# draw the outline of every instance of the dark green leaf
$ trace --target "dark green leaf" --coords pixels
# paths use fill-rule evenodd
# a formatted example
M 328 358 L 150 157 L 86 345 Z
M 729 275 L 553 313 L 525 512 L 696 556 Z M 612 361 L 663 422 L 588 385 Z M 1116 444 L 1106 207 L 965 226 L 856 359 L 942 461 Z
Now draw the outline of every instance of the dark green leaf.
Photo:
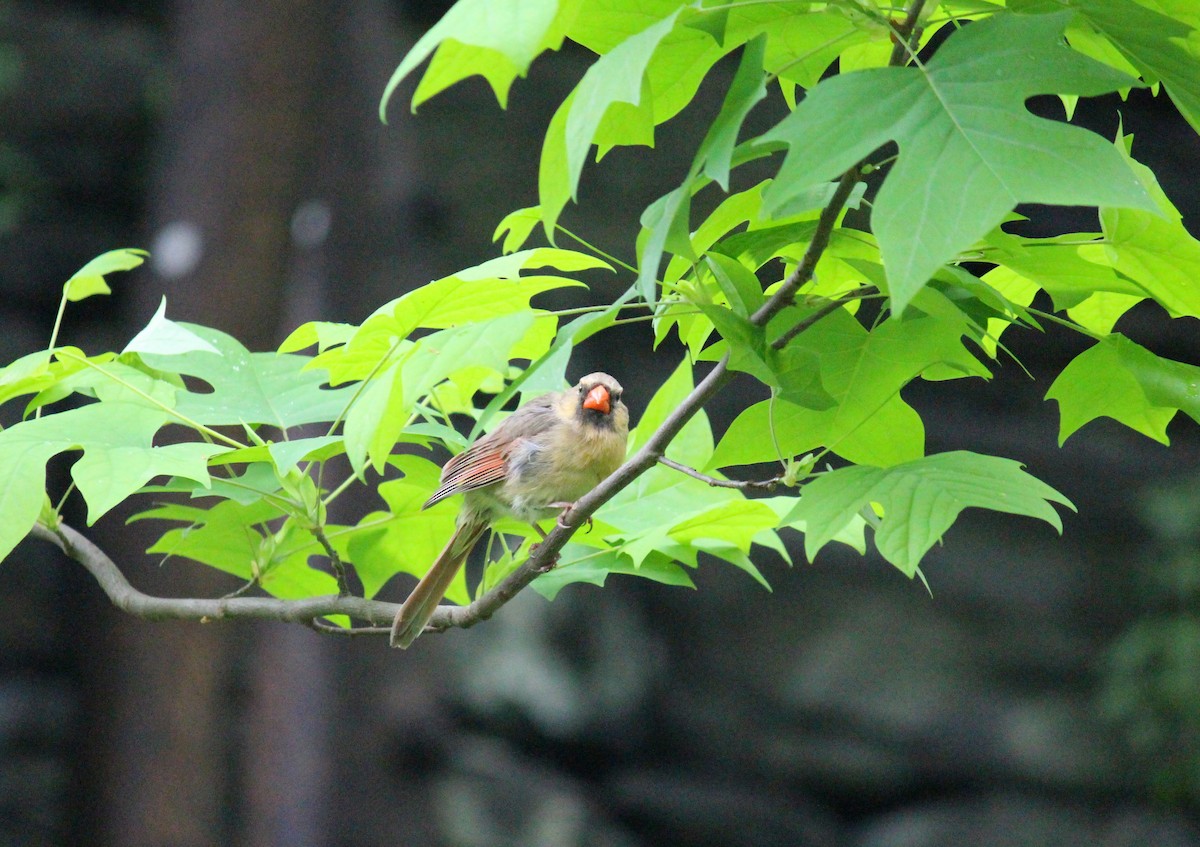
M 810 561 L 855 515 L 877 503 L 883 512 L 874 537 L 881 555 L 911 578 L 925 553 L 937 542 L 965 508 L 976 507 L 1042 519 L 1061 532 L 1062 524 L 1052 502 L 1073 508 L 1069 500 L 1054 489 L 1026 473 L 1017 461 L 961 451 L 933 455 L 888 468 L 853 466 L 823 474 L 805 485 L 799 502 L 786 520 L 804 520 L 807 527 L 805 550 Z

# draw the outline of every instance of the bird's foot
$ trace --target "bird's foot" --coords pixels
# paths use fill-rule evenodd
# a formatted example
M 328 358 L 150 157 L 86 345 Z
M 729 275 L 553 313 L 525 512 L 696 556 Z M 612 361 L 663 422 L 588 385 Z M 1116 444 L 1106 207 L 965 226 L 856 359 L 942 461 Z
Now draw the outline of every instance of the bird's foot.
M 573 502 L 559 501 L 548 504 L 551 507 L 560 508 L 561 511 L 555 522 L 559 528 L 567 529 L 566 519 L 576 504 Z M 589 515 L 584 522 L 588 531 L 592 530 L 593 524 L 593 519 Z

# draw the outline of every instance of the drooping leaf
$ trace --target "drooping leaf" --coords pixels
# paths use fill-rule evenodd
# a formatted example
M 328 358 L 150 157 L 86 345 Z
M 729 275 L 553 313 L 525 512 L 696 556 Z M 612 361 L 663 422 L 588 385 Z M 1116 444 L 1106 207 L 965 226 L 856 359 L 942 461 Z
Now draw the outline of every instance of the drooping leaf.
M 882 556 L 911 578 L 924 555 L 946 532 L 964 508 L 975 507 L 1042 519 L 1061 532 L 1061 519 L 1051 503 L 1074 507 L 1061 493 L 1025 472 L 1017 461 L 963 451 L 936 454 L 888 468 L 852 466 L 825 473 L 805 485 L 799 502 L 786 520 L 805 520 L 808 529 L 805 539 L 806 556 L 811 560 L 849 520 L 874 503 L 883 509 L 874 542 Z
M 506 254 L 517 251 L 525 244 L 533 230 L 542 218 L 540 207 L 534 206 L 515 210 L 504 217 L 497 226 L 493 234 L 493 241 L 499 241 L 503 236 L 502 252 Z
M 1109 417 L 1164 444 L 1170 443 L 1165 429 L 1179 410 L 1200 423 L 1200 367 L 1160 357 L 1117 333 L 1104 339 L 1077 357 L 1061 372 L 1048 391 L 1046 397 L 1058 401 L 1060 411 L 1059 444 L 1085 424 L 1099 417 Z
M 66 451 L 82 450 L 83 454 L 72 466 L 72 476 L 88 506 L 88 524 L 131 495 L 154 476 L 183 476 L 202 484 L 208 484 L 207 458 L 227 448 L 204 442 L 187 442 L 154 446 L 153 439 L 160 428 L 175 420 L 169 411 L 129 402 L 96 403 L 26 421 L 0 431 L 0 464 L 13 463 L 26 482 L 37 476 L 36 482 L 12 493 L 15 514 L 30 514 L 31 502 L 40 507 L 45 485 L 43 468 L 50 457 Z
M 501 107 L 505 106 L 509 87 L 518 76 L 524 76 L 533 60 L 545 50 L 557 50 L 561 45 L 566 25 L 574 16 L 579 3 L 567 0 L 458 0 L 437 24 L 423 35 L 404 58 L 387 83 L 379 107 L 380 118 L 385 124 L 387 104 L 398 85 L 436 49 L 436 55 L 413 96 L 412 107 L 414 111 L 421 103 L 457 82 L 475 74 L 484 76 L 493 90 Z
M 790 152 L 764 199 L 773 210 L 784 206 L 795 194 L 841 173 L 890 140 L 899 143 L 899 157 L 878 193 L 872 214 L 872 229 L 880 243 L 894 310 L 898 315 L 941 264 L 953 259 L 996 226 L 1019 202 L 1126 207 L 1154 210 L 1150 199 L 1125 162 L 1101 138 L 1085 130 L 1032 116 L 1023 105 L 1030 96 L 1046 93 L 1099 94 L 1134 84 L 1132 79 L 1066 48 L 1059 38 L 1071 15 L 999 15 L 956 31 L 927 64 L 905 68 L 883 68 L 842 75 L 820 82 L 790 116 L 764 137 L 788 143 Z
M 672 586 L 694 588 L 694 584 L 687 572 L 669 556 L 655 551 L 636 566 L 628 556 L 615 549 L 605 550 L 598 553 L 593 548 L 575 544 L 568 544 L 563 548 L 561 562 L 558 566 L 534 580 L 530 587 L 549 600 L 553 600 L 565 586 L 581 582 L 603 587 L 609 574 L 633 575 Z
M 609 109 L 620 104 L 639 105 L 643 96 L 643 81 L 646 68 L 659 44 L 673 28 L 680 8 L 630 38 L 626 39 L 598 59 L 587 71 L 577 87 L 565 121 L 566 159 L 567 176 L 571 197 L 575 192 L 587 153 L 595 137 L 596 132 Z
M 728 192 L 730 166 L 740 130 L 748 114 L 766 95 L 766 77 L 763 66 L 766 38 L 759 36 L 745 45 L 741 61 L 719 113 L 709 129 L 698 154 L 703 161 L 703 173 Z
M 1130 63 L 1150 82 L 1161 81 L 1180 112 L 1193 128 L 1200 132 L 1200 35 L 1195 24 L 1189 25 L 1181 20 L 1162 14 L 1130 0 L 1070 0 L 1069 6 L 1113 44 Z
M 141 265 L 149 254 L 144 250 L 128 248 L 109 251 L 91 260 L 76 272 L 64 285 L 64 295 L 68 301 L 76 302 L 98 294 L 110 294 L 111 290 L 104 277 L 113 272 L 130 270 Z
M 1133 160 L 1129 151 L 1132 137 L 1118 135 L 1116 148 L 1126 159 L 1156 204 L 1157 214 L 1135 209 L 1107 208 L 1101 209 L 1101 223 L 1105 238 L 1105 245 L 1087 248 L 1083 253 L 1087 258 L 1107 262 L 1117 271 L 1135 281 L 1141 292 L 1147 293 L 1172 314 L 1200 317 L 1200 243 L 1184 226 L 1181 215 L 1162 190 L 1150 169 Z

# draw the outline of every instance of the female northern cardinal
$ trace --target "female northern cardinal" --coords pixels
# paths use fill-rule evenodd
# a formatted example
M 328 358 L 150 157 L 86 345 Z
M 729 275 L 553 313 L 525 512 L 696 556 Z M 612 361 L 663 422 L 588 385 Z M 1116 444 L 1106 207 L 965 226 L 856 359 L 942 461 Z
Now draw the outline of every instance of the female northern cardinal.
M 612 376 L 597 372 L 584 377 L 574 389 L 539 396 L 521 407 L 490 433 L 447 462 L 441 476 L 441 485 L 422 507 L 428 507 L 456 493 L 466 494 L 453 535 L 431 568 L 404 602 L 392 626 L 391 645 L 406 648 L 420 635 L 472 547 L 487 528 L 498 519 L 511 516 L 530 522 L 541 533 L 535 522 L 568 507 L 612 473 L 624 459 L 628 434 L 629 410 L 620 400 L 622 388 Z

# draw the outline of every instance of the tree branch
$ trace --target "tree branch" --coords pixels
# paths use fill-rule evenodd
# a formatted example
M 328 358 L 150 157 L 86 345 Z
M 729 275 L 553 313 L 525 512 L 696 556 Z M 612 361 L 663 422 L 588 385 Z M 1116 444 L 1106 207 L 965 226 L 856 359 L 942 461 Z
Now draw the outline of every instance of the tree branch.
M 29 534 L 54 544 L 89 571 L 116 607 L 135 616 L 152 620 L 179 619 L 205 622 L 221 619 L 263 619 L 299 623 L 316 630 L 350 636 L 386 634 L 400 606 L 396 604 L 350 596 L 329 596 L 295 600 L 233 596 L 211 599 L 153 597 L 136 590 L 107 555 L 80 533 L 61 522 L 54 530 L 38 522 Z M 426 629 L 437 632 L 452 627 L 466 628 L 487 619 L 538 576 L 552 568 L 563 546 L 597 509 L 659 462 L 715 485 L 723 483 L 663 457 L 667 447 L 690 420 L 732 380 L 727 354 L 710 370 L 633 456 L 572 507 L 527 560 L 499 583 L 466 606 L 438 606 Z M 793 302 L 797 291 L 810 280 L 860 175 L 863 163 L 857 163 L 841 175 L 831 200 L 821 212 L 805 255 L 776 291 L 749 319 L 759 328 Z M 917 23 L 926 0 L 912 0 L 889 65 L 903 64 L 919 34 Z M 833 300 L 791 328 L 775 343 L 780 347 L 841 306 L 845 300 Z M 319 620 L 332 615 L 344 615 L 366 621 L 370 625 L 346 631 Z M 737 487 L 765 486 L 765 482 L 734 483 Z M 340 589 L 346 591 L 345 577 L 338 573 Z M 335 552 L 330 555 L 335 568 L 341 563 Z
M 77 531 L 61 523 L 53 530 L 38 522 L 31 530 L 31 535 L 56 545 L 69 557 L 83 565 L 93 576 L 116 607 L 137 617 L 153 620 L 179 619 L 206 622 L 214 620 L 244 618 L 273 620 L 311 625 L 314 620 L 332 615 L 346 615 L 376 624 L 390 624 L 400 606 L 396 604 L 353 597 L 324 596 L 299 600 L 287 600 L 264 597 L 230 597 L 209 599 L 156 597 L 140 592 L 131 585 L 113 561 L 93 543 Z
M 560 551 L 577 529 L 601 506 L 663 458 L 667 446 L 695 414 L 732 380 L 727 353 L 664 421 L 640 450 L 594 489 L 578 501 L 525 562 L 494 587 L 465 606 L 439 606 L 426 629 L 439 632 L 451 627 L 468 627 L 487 619 L 538 576 L 552 568 Z M 772 296 L 750 318 L 750 323 L 760 327 L 793 302 L 797 290 L 811 280 L 820 259 L 828 245 L 837 222 L 861 174 L 861 161 L 842 174 L 830 202 L 820 213 L 812 239 L 801 260 Z M 913 0 L 906 17 L 905 49 L 893 50 L 889 64 L 900 65 L 911 50 L 911 41 L 925 0 Z M 833 301 L 790 331 L 789 340 L 843 304 Z

